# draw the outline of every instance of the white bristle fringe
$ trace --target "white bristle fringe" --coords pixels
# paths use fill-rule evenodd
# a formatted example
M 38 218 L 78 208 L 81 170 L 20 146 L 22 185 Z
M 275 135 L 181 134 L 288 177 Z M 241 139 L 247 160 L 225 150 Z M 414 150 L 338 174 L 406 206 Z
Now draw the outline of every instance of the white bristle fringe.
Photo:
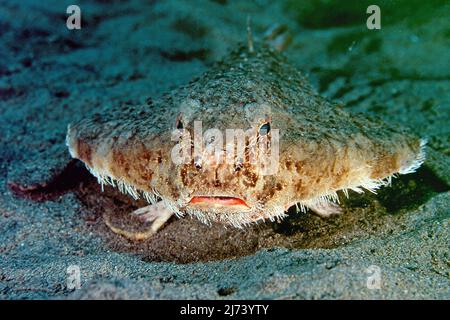
M 237 228 L 242 228 L 258 222 L 266 220 L 275 221 L 280 221 L 287 216 L 285 207 L 280 204 L 275 205 L 271 208 L 265 208 L 264 204 L 258 202 L 250 211 L 226 213 L 213 209 L 207 212 L 183 206 L 183 204 L 170 200 L 162 196 L 156 189 L 152 188 L 151 192 L 140 190 L 122 180 L 115 179 L 107 174 L 103 174 L 96 171 L 86 165 L 90 173 L 95 176 L 103 189 L 103 185 L 110 185 L 117 188 L 123 193 L 129 194 L 136 200 L 142 196 L 148 203 L 153 204 L 159 201 L 163 201 L 166 207 L 179 217 L 183 217 L 185 213 L 179 210 L 183 207 L 188 215 L 197 219 L 203 223 L 209 225 L 213 222 L 219 222 L 231 225 Z M 364 190 L 374 193 L 382 186 L 391 185 L 392 181 L 392 177 L 396 177 L 395 173 L 383 179 L 376 179 L 364 178 L 345 188 L 339 190 L 335 190 L 306 200 L 302 200 L 294 203 L 297 211 L 306 212 L 309 207 L 326 206 L 331 203 L 339 204 L 339 197 L 336 191 L 342 191 L 347 198 L 349 197 L 348 189 L 360 193 L 364 193 Z M 399 170 L 399 174 L 407 174 L 415 172 L 423 163 L 426 155 L 425 148 L 427 141 L 426 139 L 421 139 L 419 152 L 415 160 L 411 163 Z M 257 219 L 248 219 L 252 216 L 257 216 Z

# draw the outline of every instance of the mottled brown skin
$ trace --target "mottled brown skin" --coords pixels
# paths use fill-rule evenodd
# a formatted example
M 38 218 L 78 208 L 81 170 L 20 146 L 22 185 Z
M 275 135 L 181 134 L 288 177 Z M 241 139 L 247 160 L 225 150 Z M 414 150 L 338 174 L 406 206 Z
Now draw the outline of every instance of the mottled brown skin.
M 140 190 L 152 192 L 155 188 L 162 198 L 175 203 L 181 213 L 189 208 L 189 201 L 194 195 L 229 196 L 242 199 L 252 208 L 242 215 L 246 217 L 244 223 L 280 215 L 291 206 L 299 202 L 306 206 L 318 197 L 343 189 L 355 188 L 368 179 L 383 179 L 397 173 L 417 160 L 420 150 L 420 140 L 403 129 L 391 126 L 381 121 L 347 113 L 342 108 L 318 95 L 299 71 L 289 64 L 283 55 L 267 47 L 256 47 L 252 54 L 243 45 L 201 76 L 182 87 L 163 95 L 160 99 L 148 105 L 126 106 L 71 125 L 68 132 L 67 141 L 73 157 L 78 158 L 94 171 L 122 180 Z M 259 128 L 269 118 L 271 127 L 280 130 L 280 162 L 278 172 L 273 175 L 261 176 L 255 166 L 246 163 L 239 170 L 232 164 L 198 168 L 192 163 L 176 166 L 171 160 L 171 150 L 175 144 L 171 139 L 171 133 L 180 122 L 185 130 L 192 130 L 193 120 L 202 120 L 204 130 L 211 128 L 226 129 L 240 128 L 246 130 L 254 127 L 256 135 Z M 202 209 L 209 219 L 231 224 L 230 217 L 221 219 L 221 211 L 208 216 L 207 209 Z M 223 208 L 228 213 L 233 213 L 233 208 Z

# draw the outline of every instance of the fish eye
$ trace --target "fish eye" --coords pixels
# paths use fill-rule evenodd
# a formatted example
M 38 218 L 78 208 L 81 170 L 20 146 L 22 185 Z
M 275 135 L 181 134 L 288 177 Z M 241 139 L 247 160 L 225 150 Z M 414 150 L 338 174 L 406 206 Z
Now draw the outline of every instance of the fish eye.
M 176 129 L 182 130 L 183 128 L 184 130 L 184 126 L 182 121 L 180 120 L 182 119 L 177 119 L 176 124 Z
M 194 165 L 196 169 L 201 170 L 202 168 L 202 162 L 200 158 L 196 158 L 194 161 Z
M 259 129 L 259 134 L 262 136 L 267 135 L 270 131 L 270 123 L 266 123 L 262 125 Z
M 195 162 L 194 164 L 195 168 L 199 170 L 202 169 L 202 166 L 200 162 Z

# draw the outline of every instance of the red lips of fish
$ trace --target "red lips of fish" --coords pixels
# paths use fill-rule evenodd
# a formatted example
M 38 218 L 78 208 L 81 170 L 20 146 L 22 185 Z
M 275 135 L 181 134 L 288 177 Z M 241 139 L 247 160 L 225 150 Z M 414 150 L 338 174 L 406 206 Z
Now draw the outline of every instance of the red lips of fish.
M 189 204 L 209 204 L 213 205 L 232 206 L 242 206 L 249 207 L 243 199 L 233 197 L 211 196 L 195 196 L 190 200 Z

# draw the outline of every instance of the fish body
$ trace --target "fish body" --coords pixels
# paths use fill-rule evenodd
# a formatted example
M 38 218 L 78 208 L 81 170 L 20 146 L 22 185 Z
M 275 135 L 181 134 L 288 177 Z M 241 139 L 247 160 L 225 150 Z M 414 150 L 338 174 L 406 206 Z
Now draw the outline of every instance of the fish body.
M 100 183 L 115 185 L 135 198 L 144 197 L 150 204 L 163 203 L 167 211 L 178 216 L 191 215 L 206 223 L 218 222 L 239 227 L 261 220 L 283 218 L 290 207 L 295 205 L 302 210 L 311 209 L 324 217 L 338 212 L 339 192 L 348 195 L 348 189 L 358 192 L 373 191 L 389 183 L 394 175 L 414 172 L 425 160 L 424 146 L 426 142 L 405 129 L 359 115 L 351 114 L 319 95 L 300 72 L 278 51 L 262 45 L 250 51 L 244 46 L 240 46 L 202 75 L 183 86 L 165 94 L 149 104 L 124 107 L 99 113 L 88 119 L 69 125 L 66 142 L 73 158 L 81 159 Z M 205 151 L 208 140 L 195 132 L 200 123 L 202 133 L 210 129 L 223 133 L 223 141 L 214 150 L 222 151 L 222 162 Z M 245 131 L 244 157 L 227 153 L 226 131 L 231 129 Z M 275 170 L 264 172 L 260 159 L 276 152 L 271 148 L 277 144 Z M 269 147 L 255 156 L 257 161 L 249 161 L 252 146 L 262 141 Z M 174 150 L 189 155 L 185 161 L 174 161 Z M 194 147 L 199 143 L 203 145 L 202 151 L 195 153 Z M 153 212 L 153 219 L 159 214 Z

